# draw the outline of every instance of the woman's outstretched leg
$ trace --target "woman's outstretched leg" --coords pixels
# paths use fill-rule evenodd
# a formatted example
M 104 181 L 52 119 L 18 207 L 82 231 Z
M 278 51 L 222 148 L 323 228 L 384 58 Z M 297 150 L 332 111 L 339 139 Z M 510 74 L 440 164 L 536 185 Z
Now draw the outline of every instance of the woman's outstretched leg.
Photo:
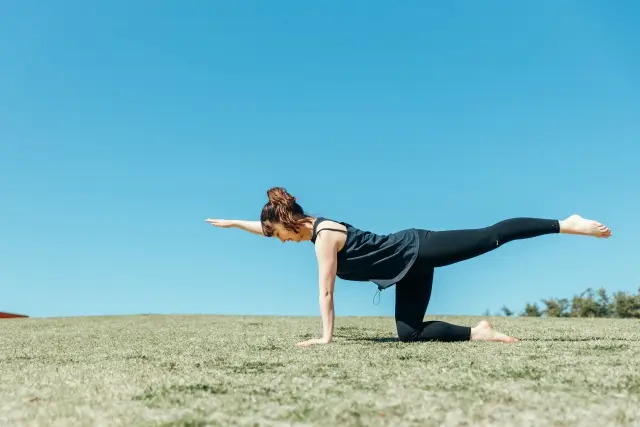
M 596 221 L 588 220 L 577 215 L 573 215 L 564 220 L 536 218 L 511 218 L 483 228 L 437 231 L 422 231 L 420 249 L 420 259 L 425 262 L 435 267 L 441 267 L 479 256 L 495 249 L 511 241 L 531 238 L 549 234 L 570 234 L 600 237 L 609 237 L 612 233 L 607 227 Z

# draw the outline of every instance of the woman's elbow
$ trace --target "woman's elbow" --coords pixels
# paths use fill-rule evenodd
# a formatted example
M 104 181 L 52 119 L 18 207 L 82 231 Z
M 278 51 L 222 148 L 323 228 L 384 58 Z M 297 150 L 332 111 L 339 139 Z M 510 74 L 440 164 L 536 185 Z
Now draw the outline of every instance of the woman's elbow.
M 321 292 L 320 297 L 326 300 L 333 300 L 333 291 L 331 290 L 323 290 L 325 291 Z

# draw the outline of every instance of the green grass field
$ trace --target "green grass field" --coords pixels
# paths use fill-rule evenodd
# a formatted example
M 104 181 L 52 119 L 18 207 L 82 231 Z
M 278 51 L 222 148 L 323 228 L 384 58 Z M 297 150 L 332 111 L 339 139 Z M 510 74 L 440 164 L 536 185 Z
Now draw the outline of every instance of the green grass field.
M 331 345 L 297 348 L 294 343 L 321 333 L 320 318 L 223 317 L 219 316 L 134 316 L 51 319 L 0 320 L 0 425 L 5 426 L 313 426 L 574 426 L 640 425 L 640 324 L 637 320 L 591 319 L 489 318 L 496 328 L 523 340 L 516 344 L 474 343 L 402 343 L 395 340 L 392 318 L 337 318 L 335 340 Z M 439 317 L 444 320 L 471 325 L 479 318 Z

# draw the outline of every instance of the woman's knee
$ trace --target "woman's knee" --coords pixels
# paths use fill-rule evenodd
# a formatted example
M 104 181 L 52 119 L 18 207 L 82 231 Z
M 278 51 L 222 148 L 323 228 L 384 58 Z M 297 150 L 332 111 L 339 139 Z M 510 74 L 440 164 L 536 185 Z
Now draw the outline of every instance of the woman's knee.
M 415 328 L 401 321 L 396 321 L 398 339 L 402 342 L 408 342 L 417 341 L 420 332 Z

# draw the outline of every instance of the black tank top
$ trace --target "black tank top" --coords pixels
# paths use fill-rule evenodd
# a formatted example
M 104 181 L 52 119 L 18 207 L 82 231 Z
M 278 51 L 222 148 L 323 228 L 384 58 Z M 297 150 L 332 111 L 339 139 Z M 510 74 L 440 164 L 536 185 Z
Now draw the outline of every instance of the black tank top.
M 381 235 L 358 229 L 345 222 L 333 221 L 345 226 L 347 230 L 345 246 L 337 253 L 337 277 L 351 281 L 370 281 L 378 285 L 379 290 L 384 289 L 398 282 L 404 277 L 415 261 L 418 254 L 419 242 L 418 232 L 414 228 L 402 230 L 386 235 Z M 327 218 L 319 217 L 314 223 L 311 241 L 314 245 L 318 232 L 317 228 L 320 223 L 327 220 L 334 221 Z M 343 229 L 325 228 L 320 230 L 326 232 L 330 230 L 344 233 Z

